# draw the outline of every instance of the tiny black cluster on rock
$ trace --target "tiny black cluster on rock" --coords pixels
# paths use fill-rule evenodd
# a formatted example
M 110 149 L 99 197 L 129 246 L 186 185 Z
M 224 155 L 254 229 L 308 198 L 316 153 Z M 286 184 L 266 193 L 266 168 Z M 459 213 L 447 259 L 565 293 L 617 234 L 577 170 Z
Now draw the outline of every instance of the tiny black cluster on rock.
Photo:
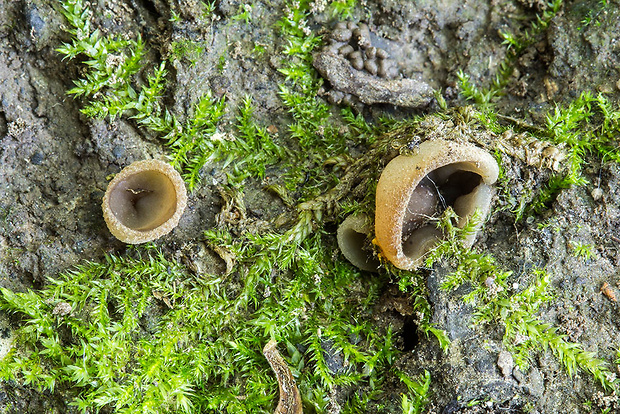
M 326 45 L 313 55 L 313 65 L 321 75 L 328 82 L 323 93 L 331 104 L 344 104 L 360 110 L 364 105 L 381 104 L 390 104 L 403 107 L 416 108 L 428 105 L 434 94 L 433 88 L 423 79 L 402 78 L 396 62 L 399 45 L 395 43 L 371 33 L 369 26 L 364 23 L 356 23 L 350 22 L 338 22 L 328 36 Z
M 338 22 L 330 36 L 330 44 L 326 47 L 331 49 L 346 58 L 356 70 L 364 70 L 374 76 L 378 76 L 382 78 L 393 79 L 397 77 L 399 73 L 394 61 L 390 59 L 389 54 L 385 49 L 378 47 L 372 45 L 371 37 L 369 28 L 365 23 L 356 24 L 352 22 Z

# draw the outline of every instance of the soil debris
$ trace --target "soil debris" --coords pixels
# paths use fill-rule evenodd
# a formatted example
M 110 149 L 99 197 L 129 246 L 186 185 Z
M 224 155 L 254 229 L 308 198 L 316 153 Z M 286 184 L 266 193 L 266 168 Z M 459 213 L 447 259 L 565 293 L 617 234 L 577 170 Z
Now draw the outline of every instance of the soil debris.
M 617 301 L 616 295 L 614 291 L 611 287 L 607 282 L 604 282 L 602 286 L 601 287 L 601 291 L 610 301 L 615 302 Z

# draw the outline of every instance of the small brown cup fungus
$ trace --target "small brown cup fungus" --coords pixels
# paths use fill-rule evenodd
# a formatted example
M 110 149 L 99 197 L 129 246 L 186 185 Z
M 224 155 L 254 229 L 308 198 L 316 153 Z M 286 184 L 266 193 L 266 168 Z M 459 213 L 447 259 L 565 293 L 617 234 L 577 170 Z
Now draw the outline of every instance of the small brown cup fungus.
M 343 221 L 338 228 L 337 233 L 337 239 L 339 247 L 344 256 L 354 265 L 362 270 L 373 271 L 377 271 L 380 264 L 375 256 L 374 258 L 369 236 L 372 234 L 372 226 L 371 222 L 365 214 L 352 215 L 352 214 Z
M 170 164 L 157 160 L 145 160 L 132 163 L 115 176 L 108 186 L 102 205 L 104 218 L 111 233 L 120 240 L 126 243 L 137 244 L 154 240 L 170 232 L 178 223 L 187 203 L 187 196 L 184 183 L 179 173 Z
M 487 152 L 471 144 L 441 140 L 430 140 L 422 143 L 412 155 L 400 155 L 389 162 L 379 179 L 376 192 L 375 238 L 376 242 L 385 258 L 400 269 L 410 270 L 421 266 L 425 254 L 433 248 L 442 237 L 441 231 L 436 228 L 434 221 L 445 208 L 451 207 L 459 217 L 457 225 L 461 229 L 478 210 L 480 221 L 474 232 L 466 237 L 463 244 L 472 246 L 479 228 L 489 212 L 493 192 L 491 185 L 497 180 L 499 169 L 495 159 Z

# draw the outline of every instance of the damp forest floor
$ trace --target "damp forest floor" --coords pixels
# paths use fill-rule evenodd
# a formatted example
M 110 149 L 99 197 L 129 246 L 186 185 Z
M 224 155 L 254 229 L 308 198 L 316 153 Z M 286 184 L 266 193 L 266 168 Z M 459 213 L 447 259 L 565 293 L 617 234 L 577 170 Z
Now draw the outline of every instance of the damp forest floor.
M 264 0 L 111 0 L 0 0 L 0 413 L 242 413 L 275 412 L 279 386 L 261 350 L 272 339 L 292 372 L 307 413 L 620 413 L 620 312 L 617 299 L 620 289 L 620 3 L 613 0 L 554 1 Z M 387 161 L 430 137 L 469 140 L 491 152 L 502 166 L 490 215 L 471 250 L 459 244 L 466 231 L 455 228 L 449 210 L 437 221 L 447 236 L 418 271 L 401 271 L 386 263 L 375 273 L 358 270 L 341 255 L 335 238 L 338 225 L 350 214 L 374 214 L 374 185 Z M 111 236 L 102 217 L 101 201 L 109 179 L 133 161 L 153 158 L 170 161 L 183 176 L 189 192 L 188 206 L 178 226 L 162 239 L 131 247 Z M 400 77 L 418 81 L 434 92 L 409 107 L 395 106 L 392 89 L 379 91 L 384 103 L 355 96 L 359 87 L 387 84 L 374 74 L 355 78 L 357 87 L 325 81 L 312 64 L 338 22 L 367 23 L 371 41 L 389 50 Z

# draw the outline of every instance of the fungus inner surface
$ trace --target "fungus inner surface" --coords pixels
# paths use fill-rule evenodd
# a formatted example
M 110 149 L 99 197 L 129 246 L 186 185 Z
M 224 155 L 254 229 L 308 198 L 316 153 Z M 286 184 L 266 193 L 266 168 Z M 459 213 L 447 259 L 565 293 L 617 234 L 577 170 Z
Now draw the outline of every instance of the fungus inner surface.
M 411 194 L 403 220 L 402 234 L 403 246 L 403 252 L 410 257 L 418 257 L 430 250 L 441 236 L 440 230 L 435 227 L 434 223 L 429 223 L 432 219 L 436 219 L 447 207 L 452 207 L 457 215 L 461 217 L 468 214 L 477 207 L 469 204 L 481 202 L 479 197 L 462 197 L 475 192 L 481 185 L 487 187 L 482 182 L 482 176 L 474 171 L 477 169 L 474 163 L 468 162 L 459 162 L 443 166 L 432 171 L 421 180 Z
M 364 270 L 375 270 L 379 267 L 379 263 L 372 255 L 372 250 L 366 249 L 367 234 L 348 228 L 343 231 L 341 235 L 341 240 L 340 247 L 344 255 L 351 263 Z
M 119 182 L 112 191 L 110 195 L 110 208 L 118 220 L 125 226 L 138 231 L 149 231 L 163 224 L 175 214 L 177 199 L 174 185 L 168 177 L 159 171 L 144 171 L 135 174 Z

